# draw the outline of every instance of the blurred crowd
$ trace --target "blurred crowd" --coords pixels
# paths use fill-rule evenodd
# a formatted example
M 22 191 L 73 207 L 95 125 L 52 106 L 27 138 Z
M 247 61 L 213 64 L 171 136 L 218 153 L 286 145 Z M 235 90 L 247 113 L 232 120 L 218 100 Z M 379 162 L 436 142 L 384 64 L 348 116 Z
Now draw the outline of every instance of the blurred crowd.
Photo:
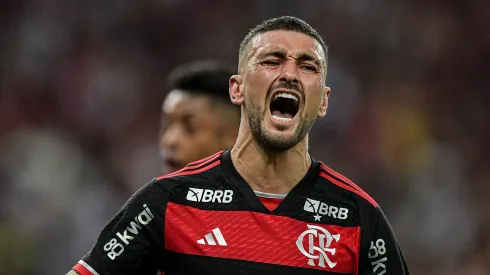
M 490 2 L 486 0 L 457 1 L 449 0 L 342 1 L 243 0 L 237 1 L 155 0 L 21 0 L 5 0 L 0 2 L 0 275 L 65 274 L 90 248 L 103 226 L 132 193 L 154 177 L 165 172 L 158 147 L 161 102 L 167 93 L 166 78 L 170 70 L 180 63 L 200 59 L 217 59 L 236 64 L 239 44 L 249 28 L 268 18 L 281 15 L 295 15 L 305 20 L 321 33 L 329 47 L 328 84 L 332 89 L 327 116 L 315 124 L 310 140 L 312 155 L 353 180 L 376 199 L 390 220 L 413 274 L 490 275 L 490 102 L 487 83 L 490 70 Z

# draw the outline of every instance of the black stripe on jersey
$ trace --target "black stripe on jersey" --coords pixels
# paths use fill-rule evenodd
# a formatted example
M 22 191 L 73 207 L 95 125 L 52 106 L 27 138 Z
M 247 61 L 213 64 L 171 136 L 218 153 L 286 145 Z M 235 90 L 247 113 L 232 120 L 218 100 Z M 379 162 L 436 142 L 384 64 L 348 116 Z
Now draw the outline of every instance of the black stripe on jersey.
M 347 185 L 348 185 L 353 188 L 360 191 L 356 186 L 353 186 L 348 182 L 340 178 L 329 171 L 322 166 L 324 165 L 321 165 L 320 168 L 321 171 L 325 173 L 339 181 Z
M 343 183 L 355 189 L 361 193 L 365 196 L 369 197 L 369 199 L 365 198 L 369 201 L 370 200 L 368 199 L 373 200 L 374 204 L 376 202 L 371 198 L 369 194 L 366 193 L 363 189 L 358 186 L 352 181 L 346 177 L 335 171 L 331 168 L 324 164 L 325 163 L 320 162 L 321 166 L 321 171 L 333 177 Z
M 218 210 L 222 211 L 231 210 L 249 210 L 238 189 L 228 183 L 228 182 L 223 176 L 223 169 L 222 165 L 217 165 L 208 169 L 206 167 L 219 161 L 221 154 L 211 157 L 212 161 L 205 165 L 199 165 L 198 169 L 192 169 L 191 171 L 203 170 L 195 173 L 185 174 L 187 171 L 167 178 L 164 180 L 173 182 L 174 186 L 170 191 L 170 195 L 168 201 L 179 204 L 205 210 Z M 210 201 L 204 200 L 205 192 L 212 192 L 213 198 L 217 190 L 220 200 L 216 199 Z M 231 201 L 223 201 L 226 191 L 231 191 L 233 192 Z M 201 194 L 197 196 L 196 192 Z
M 351 192 L 355 193 L 371 204 L 372 206 L 377 207 L 378 205 L 376 201 L 368 194 L 358 186 L 350 180 L 346 178 L 337 172 L 334 171 L 330 168 L 323 164 L 322 163 L 320 171 L 329 177 L 341 184 L 347 186 L 342 188 L 348 188 L 352 189 Z M 335 185 L 339 185 L 336 182 Z M 327 168 L 329 169 L 325 169 L 325 167 Z M 330 181 L 329 179 L 326 180 Z
M 361 224 L 357 205 L 354 202 L 354 200 L 350 200 L 344 195 L 342 195 L 343 190 L 332 184 L 325 186 L 321 184 L 317 184 L 314 189 L 305 200 L 297 203 L 293 208 L 291 212 L 288 216 L 297 220 L 308 222 L 312 222 L 320 224 L 336 225 L 346 227 L 358 226 Z M 315 200 L 315 203 L 321 204 L 316 207 L 316 212 L 311 212 L 314 208 L 309 200 Z M 339 215 L 339 211 L 346 211 L 347 208 L 346 218 L 344 215 Z M 309 206 L 310 212 L 305 210 L 305 205 Z M 315 219 L 315 216 L 320 216 L 319 220 Z M 327 187 L 327 191 L 322 192 L 317 190 L 325 190 Z
M 206 274 L 219 275 L 242 274 L 260 275 L 262 274 L 275 275 L 347 275 L 349 274 L 323 271 L 319 270 L 294 267 L 270 264 L 232 259 L 209 257 L 192 255 L 173 252 L 168 251 L 165 258 L 165 262 L 171 263 L 165 271 L 165 275 L 188 275 L 203 274 L 203 270 L 208 271 L 212 270 L 213 271 Z M 308 261 L 307 256 L 304 261 Z
M 293 189 L 276 210 L 270 211 L 262 204 L 247 183 L 237 173 L 231 163 L 228 150 L 222 156 L 222 164 L 208 170 L 191 175 L 183 176 L 177 176 L 166 179 L 176 183 L 170 192 L 169 202 L 204 210 L 231 211 L 247 211 L 270 214 L 277 216 L 287 216 L 300 221 L 343 226 L 359 226 L 358 210 L 355 203 L 347 198 L 351 196 L 345 196 L 345 190 L 333 184 L 323 184 L 326 179 L 318 176 L 320 170 L 318 162 L 314 163 L 305 178 Z M 349 214 L 348 219 L 337 218 L 334 210 L 326 214 L 309 212 L 303 210 L 308 199 L 312 199 L 335 209 L 348 208 Z M 203 192 L 218 192 L 222 194 L 233 191 L 232 200 L 228 202 L 218 201 L 202 201 Z M 192 198 L 195 189 L 202 193 L 199 200 L 189 200 L 190 195 Z M 318 205 L 317 210 L 321 212 L 326 211 Z M 319 221 L 317 214 L 321 216 Z
M 215 178 L 214 180 L 204 179 L 197 177 L 188 178 L 182 177 L 177 177 L 169 179 L 177 183 L 177 186 L 170 191 L 169 202 L 171 202 L 204 210 L 231 211 L 250 211 L 250 210 L 243 198 L 235 187 L 229 185 L 225 182 L 223 178 Z M 215 192 L 221 192 L 220 202 L 216 201 L 203 201 L 204 192 L 212 192 L 214 197 Z M 188 196 L 192 196 L 195 189 L 199 189 L 201 193 L 200 201 L 190 201 Z M 225 196 L 225 192 L 228 192 L 233 191 L 230 202 L 223 202 L 223 197 Z M 205 171 L 210 174 L 215 172 L 213 171 Z

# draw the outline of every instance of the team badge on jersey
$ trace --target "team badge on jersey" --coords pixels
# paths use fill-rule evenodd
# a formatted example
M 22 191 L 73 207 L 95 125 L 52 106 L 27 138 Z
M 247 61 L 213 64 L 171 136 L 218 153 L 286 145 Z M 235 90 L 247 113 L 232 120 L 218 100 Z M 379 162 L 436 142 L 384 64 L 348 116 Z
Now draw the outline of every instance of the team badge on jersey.
M 340 240 L 340 234 L 332 234 L 326 229 L 322 227 L 314 225 L 307 225 L 308 229 L 301 233 L 296 242 L 296 244 L 301 253 L 308 258 L 308 265 L 313 266 L 317 266 L 325 268 L 325 262 L 329 268 L 333 268 L 338 264 L 330 259 L 330 257 L 336 254 L 336 248 L 331 248 L 332 245 Z

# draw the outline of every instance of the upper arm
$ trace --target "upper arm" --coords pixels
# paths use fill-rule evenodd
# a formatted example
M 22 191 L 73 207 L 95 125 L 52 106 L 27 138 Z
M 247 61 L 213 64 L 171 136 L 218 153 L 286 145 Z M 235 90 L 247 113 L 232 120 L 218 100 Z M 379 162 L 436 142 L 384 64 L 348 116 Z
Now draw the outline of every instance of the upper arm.
M 363 226 L 365 227 L 366 233 L 362 235 L 361 258 L 359 272 L 360 275 L 409 275 L 408 269 L 400 249 L 393 231 L 386 217 L 379 207 L 376 207 L 374 213 L 369 217 L 369 221 L 365 221 Z
M 75 265 L 73 269 L 81 275 L 96 275 L 155 274 L 159 267 L 158 262 L 163 251 L 164 215 L 168 194 L 155 179 L 143 187 L 133 195 L 105 227 L 100 234 L 95 244 L 89 253 L 82 258 L 79 263 Z

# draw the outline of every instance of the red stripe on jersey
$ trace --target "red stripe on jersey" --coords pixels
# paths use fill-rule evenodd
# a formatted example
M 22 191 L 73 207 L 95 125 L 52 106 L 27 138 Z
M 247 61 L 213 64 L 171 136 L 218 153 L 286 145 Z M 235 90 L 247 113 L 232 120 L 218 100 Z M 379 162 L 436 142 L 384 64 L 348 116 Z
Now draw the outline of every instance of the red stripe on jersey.
M 366 192 L 361 188 L 349 179 L 346 177 L 327 166 L 325 164 L 321 163 L 321 168 L 325 169 L 324 173 L 325 172 L 334 176 L 341 180 L 345 183 L 350 185 L 359 191 L 365 194 L 365 196 L 371 198 L 368 201 L 376 207 L 378 205 L 374 199 Z
M 247 211 L 225 211 L 203 210 L 170 202 L 167 206 L 165 217 L 165 248 L 175 252 L 195 255 L 242 260 L 256 262 L 313 269 L 341 273 L 355 273 L 358 262 L 360 245 L 360 227 L 345 227 L 304 222 L 287 217 Z
M 191 175 L 203 172 L 215 167 L 219 165 L 222 162 L 219 160 L 216 161 L 208 165 L 196 170 L 187 170 L 189 171 L 183 170 L 179 171 L 175 173 L 173 173 L 159 177 L 158 176 L 157 180 L 179 176 Z
M 354 275 L 358 275 L 359 273 L 359 259 L 360 261 L 359 257 L 361 253 L 360 252 L 360 248 L 361 250 L 360 246 L 358 251 L 359 251 L 356 256 L 356 266 Z M 358 243 L 360 244 L 362 242 L 361 238 L 361 234 L 359 234 L 358 237 Z
M 202 162 L 199 161 L 195 162 L 194 166 L 189 166 L 190 164 L 179 170 L 168 174 L 157 178 L 157 180 L 164 178 L 167 178 L 171 176 L 174 176 L 181 173 L 185 171 L 189 171 L 197 168 L 202 167 L 207 164 L 219 158 L 220 157 L 222 152 L 220 152 L 216 153 L 216 154 L 205 159 L 204 158 Z
M 341 180 L 345 183 L 350 185 L 356 189 L 360 191 L 365 193 L 361 188 L 349 179 L 341 174 L 337 172 L 329 167 L 322 163 L 321 164 L 321 168 L 323 168 L 325 172 L 331 175 L 336 177 Z
M 208 160 L 213 159 L 217 156 L 219 156 L 225 151 L 220 151 L 216 153 L 215 154 L 205 158 L 189 163 L 187 166 L 196 166 Z
M 335 178 L 323 171 L 322 171 L 318 174 L 322 177 L 323 177 L 338 186 L 342 188 L 357 194 L 368 201 L 369 202 L 375 207 L 377 206 L 377 202 L 366 193 L 355 188 Z
M 76 271 L 78 274 L 83 275 L 95 275 L 91 272 L 81 264 L 79 263 L 77 263 L 72 269 Z

